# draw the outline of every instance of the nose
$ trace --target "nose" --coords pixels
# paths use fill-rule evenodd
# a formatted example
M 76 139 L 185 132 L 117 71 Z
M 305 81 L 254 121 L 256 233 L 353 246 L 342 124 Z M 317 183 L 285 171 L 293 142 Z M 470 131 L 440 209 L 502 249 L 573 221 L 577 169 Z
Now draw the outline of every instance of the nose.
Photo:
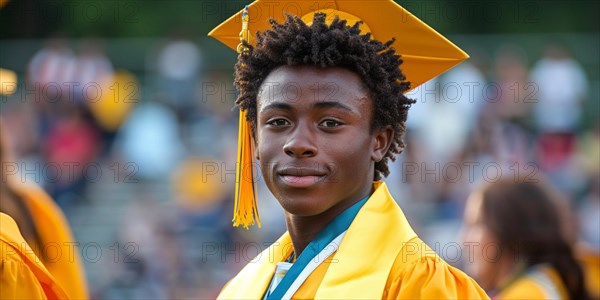
M 290 157 L 301 158 L 312 157 L 316 155 L 318 151 L 318 149 L 314 141 L 314 138 L 310 131 L 307 125 L 298 124 L 295 129 L 290 135 L 289 138 L 283 147 L 283 151 Z

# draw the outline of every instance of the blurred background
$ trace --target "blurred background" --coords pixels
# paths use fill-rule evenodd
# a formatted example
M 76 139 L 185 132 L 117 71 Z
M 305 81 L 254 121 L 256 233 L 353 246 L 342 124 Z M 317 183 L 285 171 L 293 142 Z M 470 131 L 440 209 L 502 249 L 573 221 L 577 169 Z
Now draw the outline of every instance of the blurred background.
M 236 53 L 206 35 L 211 29 L 241 9 L 248 1 L 129 0 L 101 1 L 2 0 L 0 14 L 1 117 L 14 158 L 2 169 L 19 175 L 22 181 L 39 183 L 65 212 L 80 248 L 93 298 L 213 298 L 237 271 L 284 232 L 283 212 L 260 181 L 261 229 L 231 228 L 238 115 L 232 108 L 236 95 L 232 80 Z M 545 178 L 562 193 L 576 217 L 572 220 L 579 242 L 600 253 L 600 45 L 599 1 L 396 1 L 469 53 L 472 59 L 410 93 L 417 101 L 408 116 L 407 148 L 392 166 L 392 173 L 386 181 L 417 233 L 450 263 L 460 267 L 468 258 L 460 237 L 464 203 L 469 193 L 482 182 L 492 182 L 502 177 Z

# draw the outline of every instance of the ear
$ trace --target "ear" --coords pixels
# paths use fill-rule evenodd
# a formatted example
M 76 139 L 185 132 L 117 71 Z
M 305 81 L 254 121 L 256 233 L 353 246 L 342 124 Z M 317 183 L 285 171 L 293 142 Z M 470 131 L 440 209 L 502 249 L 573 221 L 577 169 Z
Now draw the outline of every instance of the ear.
M 379 129 L 375 129 L 373 135 L 373 141 L 372 152 L 371 157 L 374 162 L 378 162 L 382 160 L 387 152 L 392 142 L 394 135 L 394 131 L 391 125 L 389 125 Z

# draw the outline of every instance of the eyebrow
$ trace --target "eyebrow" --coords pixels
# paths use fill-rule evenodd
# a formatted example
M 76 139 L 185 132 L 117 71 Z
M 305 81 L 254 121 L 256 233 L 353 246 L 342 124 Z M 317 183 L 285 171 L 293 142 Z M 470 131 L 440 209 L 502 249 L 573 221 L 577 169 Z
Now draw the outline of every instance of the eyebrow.
M 318 108 L 336 108 L 344 110 L 351 112 L 353 112 L 353 110 L 349 107 L 339 102 L 331 101 L 321 101 L 323 102 L 318 102 L 313 105 L 313 107 Z
M 318 102 L 313 105 L 314 108 L 322 109 L 327 108 L 335 108 L 344 110 L 350 112 L 354 112 L 351 108 L 341 103 L 333 101 L 321 101 L 323 102 Z M 282 102 L 274 102 L 264 106 L 261 110 L 261 112 L 265 112 L 271 110 L 284 110 L 289 111 L 294 110 L 290 104 Z
M 286 103 L 282 102 L 274 102 L 264 106 L 261 110 L 261 112 L 263 112 L 271 110 L 285 110 L 290 111 L 292 110 L 292 106 Z

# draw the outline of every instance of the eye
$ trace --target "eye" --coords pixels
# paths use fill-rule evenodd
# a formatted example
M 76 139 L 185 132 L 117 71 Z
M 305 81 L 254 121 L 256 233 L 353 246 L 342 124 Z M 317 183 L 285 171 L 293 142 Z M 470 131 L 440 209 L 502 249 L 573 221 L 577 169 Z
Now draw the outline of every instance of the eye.
M 331 119 L 326 119 L 321 122 L 320 125 L 321 126 L 328 128 L 334 128 L 339 126 L 343 124 L 335 120 Z
M 265 123 L 268 125 L 277 126 L 283 126 L 290 125 L 290 123 L 288 120 L 280 118 L 276 119 L 272 119 Z

